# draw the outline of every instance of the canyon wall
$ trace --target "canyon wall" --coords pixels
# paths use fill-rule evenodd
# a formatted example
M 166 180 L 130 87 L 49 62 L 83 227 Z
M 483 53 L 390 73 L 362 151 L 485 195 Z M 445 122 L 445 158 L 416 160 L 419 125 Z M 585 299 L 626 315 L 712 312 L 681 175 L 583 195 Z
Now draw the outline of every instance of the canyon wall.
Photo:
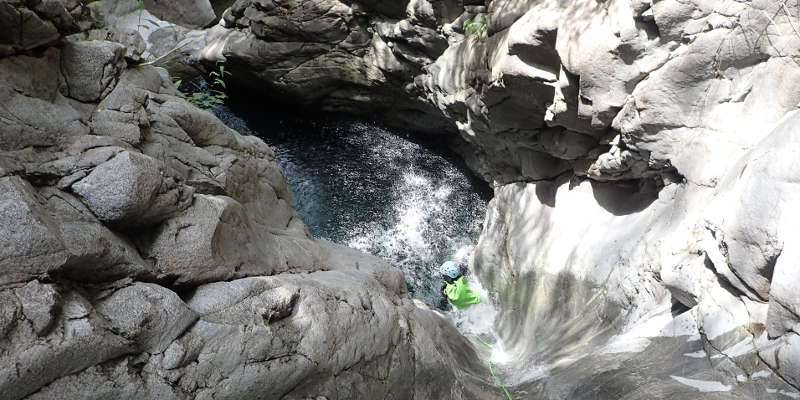
M 517 390 L 534 398 L 649 398 L 661 394 L 681 398 L 795 398 L 800 384 L 797 280 L 794 247 L 800 236 L 795 202 L 800 168 L 796 165 L 800 92 L 800 7 L 787 1 L 676 0 L 492 0 L 482 1 L 414 0 L 398 2 L 319 0 L 238 0 L 205 35 L 201 61 L 226 61 L 241 82 L 268 90 L 276 99 L 363 115 L 417 131 L 447 135 L 473 169 L 495 185 L 495 196 L 472 265 L 487 285 L 499 294 L 499 334 L 520 364 L 509 375 Z M 535 375 L 534 364 L 541 364 L 542 376 Z
M 487 1 L 417 0 L 393 3 L 370 1 L 306 0 L 278 1 L 239 0 L 223 14 L 220 24 L 207 31 L 201 61 L 224 61 L 237 71 L 232 80 L 266 89 L 275 101 L 317 105 L 326 110 L 376 115 L 385 122 L 421 131 L 446 134 L 460 133 L 457 145 L 479 173 L 496 182 L 551 180 L 564 174 L 605 182 L 646 178 L 661 184 L 689 179 L 704 185 L 724 173 L 728 164 L 700 173 L 697 160 L 750 147 L 766 134 L 751 134 L 752 130 L 765 130 L 764 124 L 774 124 L 795 105 L 798 38 L 795 6 L 770 2 L 618 0 L 544 1 L 500 0 Z M 484 33 L 466 33 L 463 27 L 477 21 Z
M 225 62 L 233 72 L 232 83 L 275 101 L 363 115 L 412 130 L 445 136 L 476 172 L 495 185 L 495 194 L 471 266 L 498 301 L 497 331 L 511 360 L 498 370 L 516 397 L 557 399 L 746 398 L 797 398 L 800 385 L 800 305 L 795 248 L 798 240 L 798 132 L 800 8 L 785 1 L 512 0 L 464 1 L 237 0 L 210 29 L 189 31 L 213 23 L 206 3 L 187 1 L 181 12 L 146 3 L 152 16 L 175 22 L 140 38 L 129 10 L 71 1 L 4 0 L 0 6 L 0 114 L 0 241 L 0 393 L 9 398 L 490 398 L 498 395 L 472 346 L 445 319 L 408 298 L 401 273 L 373 257 L 312 238 L 291 208 L 291 194 L 271 149 L 255 138 L 241 136 L 182 99 L 165 70 L 140 64 L 160 43 L 159 53 L 189 38 L 178 56 L 191 70 Z M 119 17 L 115 30 L 104 33 L 92 14 Z
M 375 257 L 313 238 L 292 209 L 292 196 L 272 150 L 258 138 L 238 135 L 210 113 L 191 106 L 175 88 L 166 70 L 140 64 L 142 47 L 101 40 L 86 40 L 98 26 L 83 3 L 70 1 L 1 1 L 0 6 L 0 192 L 0 396 L 4 399 L 142 399 L 481 398 L 493 387 L 479 378 L 484 370 L 472 347 L 445 318 L 408 297 L 402 273 Z

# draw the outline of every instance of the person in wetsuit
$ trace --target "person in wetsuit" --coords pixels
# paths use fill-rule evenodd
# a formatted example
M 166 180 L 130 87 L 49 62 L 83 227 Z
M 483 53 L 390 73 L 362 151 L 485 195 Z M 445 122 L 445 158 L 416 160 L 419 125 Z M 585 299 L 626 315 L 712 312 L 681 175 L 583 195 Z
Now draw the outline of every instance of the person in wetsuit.
M 442 295 L 440 303 L 442 309 L 446 309 L 447 303 L 451 304 L 459 310 L 480 302 L 480 298 L 470 287 L 465 275 L 468 271 L 465 264 L 453 260 L 444 262 L 438 270 L 442 277 L 443 281 L 440 291 Z

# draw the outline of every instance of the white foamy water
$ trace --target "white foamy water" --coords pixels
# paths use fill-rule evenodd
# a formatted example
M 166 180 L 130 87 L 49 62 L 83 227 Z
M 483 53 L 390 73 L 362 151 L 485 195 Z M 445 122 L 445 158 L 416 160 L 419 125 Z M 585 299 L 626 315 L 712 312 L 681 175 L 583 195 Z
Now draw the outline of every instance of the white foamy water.
M 498 310 L 494 298 L 472 274 L 468 278 L 470 286 L 481 298 L 481 302 L 464 309 L 454 309 L 448 313 L 459 331 L 479 346 L 490 345 L 490 353 L 489 360 L 496 364 L 504 364 L 513 361 L 512 355 L 506 351 L 497 331 L 497 323 Z M 472 246 L 463 246 L 453 258 L 465 261 L 466 256 L 472 251 Z
M 462 310 L 455 309 L 447 313 L 452 319 L 459 331 L 474 343 L 477 348 L 485 351 L 486 355 L 484 361 L 492 363 L 498 378 L 506 387 L 512 387 L 519 384 L 536 380 L 548 376 L 549 366 L 526 363 L 524 368 L 519 368 L 521 360 L 510 350 L 506 349 L 497 329 L 498 310 L 492 294 L 486 290 L 474 276 L 470 276 L 470 287 L 479 294 L 482 302 Z M 458 259 L 464 260 L 471 251 L 473 246 L 466 246 L 460 250 Z
M 472 338 L 479 337 L 493 346 L 493 348 L 498 348 L 499 340 L 496 334 L 496 318 L 498 313 L 493 300 L 486 289 L 476 280 L 474 275 L 469 275 L 468 279 L 471 289 L 477 293 L 481 298 L 481 302 L 461 310 L 455 309 L 449 313 L 455 324 L 464 335 Z
M 411 295 L 433 306 L 440 306 L 439 290 L 441 281 L 437 271 L 440 264 L 452 256 L 461 248 L 475 242 L 481 230 L 486 208 L 486 187 L 479 184 L 454 157 L 447 157 L 445 149 L 434 143 L 421 143 L 372 124 L 342 120 L 320 121 L 266 121 L 256 109 L 258 118 L 246 120 L 229 113 L 223 115 L 227 123 L 236 127 L 239 132 L 257 134 L 274 147 L 295 198 L 295 209 L 315 236 L 353 247 L 383 258 L 404 272 Z
M 351 247 L 376 254 L 402 266 L 411 267 L 415 264 L 424 263 L 430 264 L 433 269 L 426 269 L 426 276 L 414 276 L 420 280 L 439 279 L 437 274 L 427 275 L 436 271 L 442 250 L 465 244 L 471 240 L 467 237 L 444 237 L 434 240 L 433 236 L 441 234 L 442 225 L 450 222 L 447 217 L 451 210 L 450 198 L 453 194 L 453 189 L 448 185 L 435 185 L 432 180 L 412 170 L 409 170 L 403 174 L 396 192 L 405 193 L 393 205 L 393 216 L 389 216 L 394 223 L 387 225 L 369 223 L 353 230 L 357 233 L 346 243 Z M 443 243 L 445 248 L 441 248 Z
M 352 247 L 367 251 L 372 251 L 388 257 L 392 260 L 401 262 L 418 259 L 424 261 L 432 258 L 432 243 L 426 238 L 435 224 L 431 219 L 436 219 L 446 206 L 446 201 L 452 190 L 449 186 L 434 187 L 431 180 L 413 171 L 409 171 L 403 174 L 400 186 L 397 190 L 407 194 L 394 203 L 393 209 L 395 217 L 395 223 L 388 226 L 368 224 L 360 230 L 359 234 L 349 240 L 348 245 Z

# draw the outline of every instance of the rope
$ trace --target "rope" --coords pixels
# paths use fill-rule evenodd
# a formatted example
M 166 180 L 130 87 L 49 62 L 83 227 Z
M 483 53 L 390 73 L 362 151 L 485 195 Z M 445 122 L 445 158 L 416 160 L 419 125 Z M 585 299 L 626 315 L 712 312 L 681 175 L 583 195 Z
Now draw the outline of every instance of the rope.
M 487 347 L 487 348 L 492 349 L 492 346 L 488 343 L 483 340 L 480 336 L 476 336 L 477 340 L 482 344 Z
M 490 359 L 487 364 L 490 375 L 493 380 L 495 385 L 500 388 L 506 399 L 507 400 L 513 400 L 513 398 L 506 387 L 503 384 L 501 380 L 497 376 L 494 371 L 493 367 L 493 363 Z M 492 349 L 492 345 L 483 340 L 481 337 L 476 335 L 475 336 L 478 341 L 489 349 Z

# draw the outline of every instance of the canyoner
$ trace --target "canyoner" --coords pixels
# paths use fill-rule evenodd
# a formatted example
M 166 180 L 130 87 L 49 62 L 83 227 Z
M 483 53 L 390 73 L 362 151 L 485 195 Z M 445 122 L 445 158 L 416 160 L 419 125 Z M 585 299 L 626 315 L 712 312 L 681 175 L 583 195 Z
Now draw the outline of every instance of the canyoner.
M 465 275 L 467 271 L 466 266 L 462 263 L 450 260 L 441 265 L 439 271 L 444 281 L 442 285 L 442 294 L 450 303 L 458 309 L 463 309 L 475 304 L 479 304 L 481 300 L 477 293 L 471 289 Z

